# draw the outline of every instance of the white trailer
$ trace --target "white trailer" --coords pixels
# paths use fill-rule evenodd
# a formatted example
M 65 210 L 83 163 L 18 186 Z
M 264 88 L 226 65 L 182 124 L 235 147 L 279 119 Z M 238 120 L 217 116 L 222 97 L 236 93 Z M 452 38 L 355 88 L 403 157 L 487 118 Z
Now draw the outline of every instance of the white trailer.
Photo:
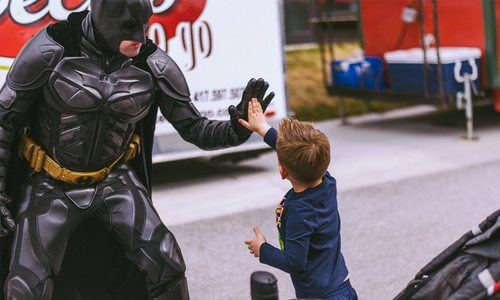
M 267 112 L 268 120 L 274 125 L 288 113 L 284 62 L 283 39 L 282 0 L 166 0 L 153 2 L 154 12 L 149 29 L 149 36 L 174 59 L 183 71 L 190 88 L 193 102 L 203 116 L 213 119 L 227 120 L 229 116 L 227 112 L 227 106 L 240 102 L 241 94 L 249 79 L 261 77 L 270 83 L 270 91 L 277 93 Z M 65 19 L 69 13 L 88 9 L 90 0 L 48 0 L 44 1 L 0 0 L 0 39 L 5 44 L 0 47 L 0 86 L 4 83 L 5 77 L 16 55 L 30 37 L 48 23 Z M 242 146 L 214 151 L 204 151 L 182 140 L 173 127 L 159 115 L 155 140 L 153 162 L 160 162 L 202 157 L 215 157 L 227 155 L 237 158 L 239 154 L 255 153 L 267 148 L 260 137 L 254 136 Z

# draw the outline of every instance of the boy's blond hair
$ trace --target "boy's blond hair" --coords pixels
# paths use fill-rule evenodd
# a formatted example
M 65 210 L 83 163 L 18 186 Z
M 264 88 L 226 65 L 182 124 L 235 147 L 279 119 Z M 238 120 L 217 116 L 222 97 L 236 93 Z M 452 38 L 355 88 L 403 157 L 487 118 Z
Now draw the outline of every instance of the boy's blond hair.
M 315 128 L 311 122 L 303 122 L 293 119 L 284 119 L 280 122 L 276 150 L 279 162 L 294 179 L 302 183 L 313 183 L 322 177 L 326 173 L 330 160 L 330 145 L 327 137 L 322 132 Z

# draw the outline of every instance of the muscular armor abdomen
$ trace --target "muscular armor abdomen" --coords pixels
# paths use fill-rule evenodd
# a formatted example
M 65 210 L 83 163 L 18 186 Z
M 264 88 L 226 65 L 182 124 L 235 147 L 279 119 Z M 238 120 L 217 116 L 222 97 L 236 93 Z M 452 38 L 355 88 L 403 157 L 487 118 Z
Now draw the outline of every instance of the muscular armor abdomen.
M 132 66 L 125 67 L 107 75 L 102 69 L 85 57 L 70 58 L 62 59 L 53 71 L 47 85 L 44 89 L 44 98 L 37 115 L 33 133 L 34 137 L 50 155 L 54 159 L 64 167 L 76 171 L 93 171 L 108 166 L 118 158 L 126 149 L 134 131 L 135 124 L 147 114 L 152 102 L 153 82 L 150 74 Z

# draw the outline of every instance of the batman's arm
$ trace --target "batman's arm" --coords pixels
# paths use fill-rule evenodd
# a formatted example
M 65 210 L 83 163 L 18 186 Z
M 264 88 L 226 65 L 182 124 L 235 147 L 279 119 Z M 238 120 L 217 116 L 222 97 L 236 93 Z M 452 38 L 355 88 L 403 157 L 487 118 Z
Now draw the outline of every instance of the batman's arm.
M 0 236 L 4 236 L 15 229 L 15 223 L 7 206 L 11 199 L 7 194 L 6 180 L 9 175 L 7 172 L 11 151 L 17 149 L 13 143 L 17 134 L 20 132 L 21 128 L 25 123 L 26 118 L 33 109 L 34 103 L 40 95 L 42 87 L 47 81 L 52 70 L 62 58 L 64 54 L 64 48 L 53 40 L 48 34 L 45 27 L 33 37 L 23 48 L 15 60 L 6 77 L 6 81 L 0 90 L 0 220 Z
M 32 109 L 37 98 L 40 97 L 42 87 L 47 81 L 50 73 L 58 62 L 62 59 L 64 52 L 64 48 L 53 40 L 48 34 L 45 27 L 33 37 L 23 48 L 15 60 L 6 77 L 6 81 L 0 90 L 0 193 L 4 192 L 6 187 L 5 182 L 7 166 L 10 157 L 14 138 L 25 124 L 27 116 Z
M 159 107 L 163 115 L 173 126 L 179 133 L 183 139 L 197 146 L 202 149 L 211 150 L 239 145 L 246 141 L 250 136 L 247 132 L 238 134 L 234 129 L 234 122 L 230 121 L 224 121 L 212 120 L 202 117 L 191 101 L 189 89 L 185 79 L 180 69 L 170 57 L 159 49 L 148 58 L 147 63 L 156 79 L 158 92 L 157 94 Z

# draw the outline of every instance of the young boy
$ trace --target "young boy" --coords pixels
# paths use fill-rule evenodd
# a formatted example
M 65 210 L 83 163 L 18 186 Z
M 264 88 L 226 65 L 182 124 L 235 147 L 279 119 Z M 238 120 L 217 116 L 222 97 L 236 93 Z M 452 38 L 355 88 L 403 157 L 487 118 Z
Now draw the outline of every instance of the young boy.
M 284 118 L 279 125 L 279 133 L 267 123 L 261 107 L 257 100 L 253 99 L 249 102 L 248 121 L 240 120 L 242 125 L 264 137 L 264 141 L 276 150 L 279 164 L 278 169 L 282 178 L 290 181 L 293 188 L 287 192 L 276 211 L 276 221 L 280 238 L 280 250 L 269 244 L 259 229 L 254 226 L 255 239 L 245 241 L 251 253 L 263 263 L 279 269 L 290 274 L 298 298 L 317 298 L 331 300 L 357 300 L 357 296 L 348 279 L 348 271 L 341 251 L 340 230 L 340 221 L 336 197 L 336 181 L 327 171 L 330 160 L 330 146 L 327 137 L 309 123 Z

